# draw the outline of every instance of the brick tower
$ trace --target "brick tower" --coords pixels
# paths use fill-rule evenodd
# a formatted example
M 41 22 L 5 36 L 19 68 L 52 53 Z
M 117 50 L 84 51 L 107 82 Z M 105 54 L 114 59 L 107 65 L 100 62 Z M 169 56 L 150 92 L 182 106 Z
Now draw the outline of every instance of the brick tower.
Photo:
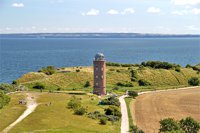
M 94 88 L 93 93 L 99 95 L 106 95 L 106 65 L 105 61 L 106 62 L 103 54 L 101 53 L 99 53 L 95 55 L 95 58 L 93 62 L 94 68 Z

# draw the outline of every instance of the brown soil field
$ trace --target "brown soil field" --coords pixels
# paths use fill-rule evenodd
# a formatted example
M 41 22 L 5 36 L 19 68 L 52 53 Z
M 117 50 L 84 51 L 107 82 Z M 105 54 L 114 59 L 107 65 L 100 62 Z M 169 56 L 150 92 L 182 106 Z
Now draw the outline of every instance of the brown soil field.
M 177 120 L 190 116 L 196 120 L 200 122 L 200 87 L 196 87 L 198 88 L 179 90 L 173 90 L 162 92 L 157 92 L 145 94 L 141 95 L 137 97 L 133 108 L 134 111 L 135 121 L 138 127 L 145 131 L 147 133 L 157 133 L 159 129 L 159 122 L 161 119 L 168 118 L 173 118 Z

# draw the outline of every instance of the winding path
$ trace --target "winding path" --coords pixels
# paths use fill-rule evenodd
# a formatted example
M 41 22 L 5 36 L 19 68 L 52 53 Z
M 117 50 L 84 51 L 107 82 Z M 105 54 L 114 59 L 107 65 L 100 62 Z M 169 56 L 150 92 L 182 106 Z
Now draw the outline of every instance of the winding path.
M 20 122 L 35 110 L 38 104 L 36 102 L 35 98 L 33 98 L 32 94 L 28 93 L 27 94 L 27 106 L 26 104 L 27 108 L 21 116 L 19 116 L 19 118 L 15 121 L 12 123 L 2 131 L 2 133 L 6 133 L 10 130 L 17 124 Z
M 121 133 L 125 133 L 129 132 L 129 122 L 127 108 L 124 98 L 128 96 L 126 95 L 124 95 L 120 97 L 119 98 L 121 109 L 122 116 L 121 125 Z

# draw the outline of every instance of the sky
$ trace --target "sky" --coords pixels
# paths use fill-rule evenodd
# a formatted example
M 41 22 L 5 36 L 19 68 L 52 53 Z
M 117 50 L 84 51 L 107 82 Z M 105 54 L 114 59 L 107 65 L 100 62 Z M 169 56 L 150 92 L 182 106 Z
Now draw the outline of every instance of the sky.
M 122 33 L 149 33 L 172 34 L 200 34 L 200 0 L 0 0 L 0 33 L 61 33 L 92 32 L 107 33 L 111 32 Z

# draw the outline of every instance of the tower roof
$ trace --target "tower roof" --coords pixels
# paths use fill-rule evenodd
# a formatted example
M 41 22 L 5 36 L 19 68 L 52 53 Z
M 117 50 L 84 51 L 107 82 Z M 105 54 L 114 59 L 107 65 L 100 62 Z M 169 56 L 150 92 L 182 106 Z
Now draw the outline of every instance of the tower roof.
M 96 61 L 101 60 L 105 60 L 104 54 L 102 53 L 98 53 L 95 55 L 95 59 Z

